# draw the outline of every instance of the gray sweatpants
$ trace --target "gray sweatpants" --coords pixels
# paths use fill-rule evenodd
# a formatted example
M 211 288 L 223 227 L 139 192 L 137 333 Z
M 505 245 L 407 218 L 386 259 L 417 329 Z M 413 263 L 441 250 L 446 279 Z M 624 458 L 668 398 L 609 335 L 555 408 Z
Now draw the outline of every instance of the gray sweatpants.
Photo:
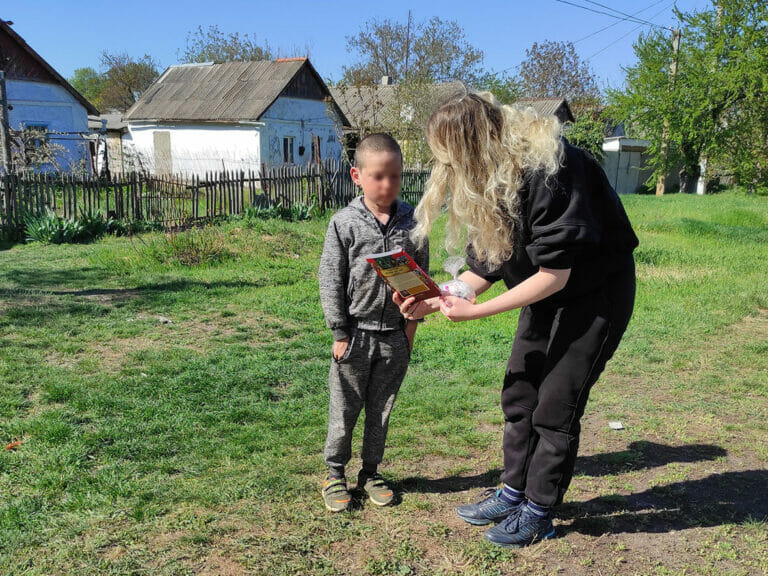
M 324 452 L 325 461 L 333 475 L 344 475 L 344 469 L 351 457 L 351 443 L 353 431 L 362 408 L 365 407 L 365 424 L 362 448 L 363 470 L 373 474 L 382 460 L 390 414 L 410 360 L 410 348 L 404 330 L 380 331 L 371 331 L 356 329 L 351 336 L 349 346 L 340 360 L 332 359 L 329 380 L 330 395 L 328 432 Z

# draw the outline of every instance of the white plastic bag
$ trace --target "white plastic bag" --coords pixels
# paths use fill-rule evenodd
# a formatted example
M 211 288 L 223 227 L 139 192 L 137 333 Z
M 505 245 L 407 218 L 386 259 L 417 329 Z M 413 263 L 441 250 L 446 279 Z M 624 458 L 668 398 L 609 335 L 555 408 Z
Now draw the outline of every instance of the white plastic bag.
M 466 262 L 464 258 L 459 256 L 454 256 L 446 259 L 443 264 L 444 270 L 453 276 L 453 279 L 438 285 L 444 295 L 456 296 L 470 301 L 474 301 L 476 294 L 473 288 L 467 283 L 457 278 L 459 272 Z

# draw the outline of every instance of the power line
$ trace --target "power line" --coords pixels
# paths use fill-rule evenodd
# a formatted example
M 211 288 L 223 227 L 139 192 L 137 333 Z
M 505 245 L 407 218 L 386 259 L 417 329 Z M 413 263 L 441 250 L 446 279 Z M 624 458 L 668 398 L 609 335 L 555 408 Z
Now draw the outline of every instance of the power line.
M 632 29 L 628 32 L 610 43 L 594 53 L 587 58 L 587 60 L 591 60 L 594 57 L 603 52 L 623 39 L 636 31 L 640 28 L 646 24 L 640 24 Z M 665 11 L 675 3 L 673 2 L 650 17 L 651 19 L 659 15 Z M 661 27 L 666 30 L 667 28 Z
M 622 22 L 627 21 L 639 24 L 628 32 L 606 46 L 596 52 L 585 60 L 588 60 L 601 53 L 641 27 L 648 25 L 668 30 L 670 29 L 649 21 L 665 11 L 675 3 L 674 1 L 651 16 L 648 21 L 637 19 L 634 16 L 650 9 L 665 1 L 666 0 L 659 0 L 632 15 L 626 15 L 622 17 L 609 13 L 595 10 L 588 7 L 571 2 L 567 0 L 555 0 L 558 2 L 581 8 L 593 12 L 606 15 L 616 19 L 617 21 L 573 42 L 575 44 L 589 38 Z M 518 66 L 512 66 L 504 69 L 492 72 L 490 76 L 495 76 L 513 69 Z
M 644 25 L 649 25 L 661 28 L 666 28 L 660 25 L 656 24 L 629 16 L 622 18 L 614 13 L 598 10 L 566 0 L 556 0 L 557 2 L 569 5 L 589 11 L 595 13 L 608 16 L 623 21 L 628 21 Z
M 628 18 L 623 18 L 605 26 L 577 40 L 573 41 L 573 44 L 577 44 L 598 34 L 619 24 L 624 21 L 628 21 Z M 650 9 L 651 8 L 666 1 L 667 0 L 657 0 L 657 1 L 643 9 L 635 13 L 631 16 L 635 16 Z
M 631 15 L 601 3 L 590 0 L 581 0 L 583 1 L 600 7 L 605 8 L 625 17 L 630 18 L 634 18 L 634 15 Z M 656 26 L 660 26 L 656 24 L 646 20 L 645 23 L 649 25 Z M 641 19 L 635 18 L 636 21 L 644 21 Z

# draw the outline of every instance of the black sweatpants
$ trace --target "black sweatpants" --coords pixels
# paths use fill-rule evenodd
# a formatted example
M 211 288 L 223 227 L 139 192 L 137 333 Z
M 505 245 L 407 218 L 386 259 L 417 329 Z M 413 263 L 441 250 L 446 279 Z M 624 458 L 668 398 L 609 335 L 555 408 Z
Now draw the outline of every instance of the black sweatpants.
M 625 267 L 618 273 L 608 278 L 602 289 L 563 305 L 536 303 L 522 309 L 505 376 L 501 402 L 505 417 L 503 442 L 504 462 L 503 482 L 525 493 L 528 499 L 543 506 L 552 506 L 560 503 L 571 481 L 579 443 L 580 423 L 590 390 L 618 346 L 632 314 L 635 296 L 635 262 L 630 256 Z

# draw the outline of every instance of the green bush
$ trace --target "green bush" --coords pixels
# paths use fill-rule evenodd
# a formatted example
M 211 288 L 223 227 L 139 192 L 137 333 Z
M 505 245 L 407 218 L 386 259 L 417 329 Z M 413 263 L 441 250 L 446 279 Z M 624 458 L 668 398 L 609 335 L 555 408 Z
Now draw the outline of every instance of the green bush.
M 176 264 L 184 266 L 197 266 L 220 263 L 231 255 L 225 247 L 225 242 L 220 231 L 211 227 L 199 229 L 194 228 L 181 232 L 167 233 L 146 243 L 145 256 L 161 264 Z
M 281 202 L 270 206 L 258 205 L 245 208 L 242 215 L 243 220 L 279 219 L 290 222 L 297 222 L 310 220 L 318 216 L 320 210 L 315 204 L 307 205 L 298 203 L 286 208 Z
M 25 232 L 27 241 L 48 244 L 75 243 L 82 243 L 95 240 L 105 235 L 125 236 L 140 231 L 157 229 L 152 223 L 124 221 L 105 217 L 103 213 L 81 210 L 78 218 L 62 218 L 47 207 L 44 213 L 38 214 L 27 214 L 24 219 Z
M 70 243 L 83 241 L 86 235 L 85 227 L 77 220 L 72 218 L 63 219 L 51 210 L 47 208 L 43 213 L 37 215 L 29 214 L 24 217 L 24 221 L 27 241 L 32 242 L 38 242 L 46 244 L 53 244 Z

